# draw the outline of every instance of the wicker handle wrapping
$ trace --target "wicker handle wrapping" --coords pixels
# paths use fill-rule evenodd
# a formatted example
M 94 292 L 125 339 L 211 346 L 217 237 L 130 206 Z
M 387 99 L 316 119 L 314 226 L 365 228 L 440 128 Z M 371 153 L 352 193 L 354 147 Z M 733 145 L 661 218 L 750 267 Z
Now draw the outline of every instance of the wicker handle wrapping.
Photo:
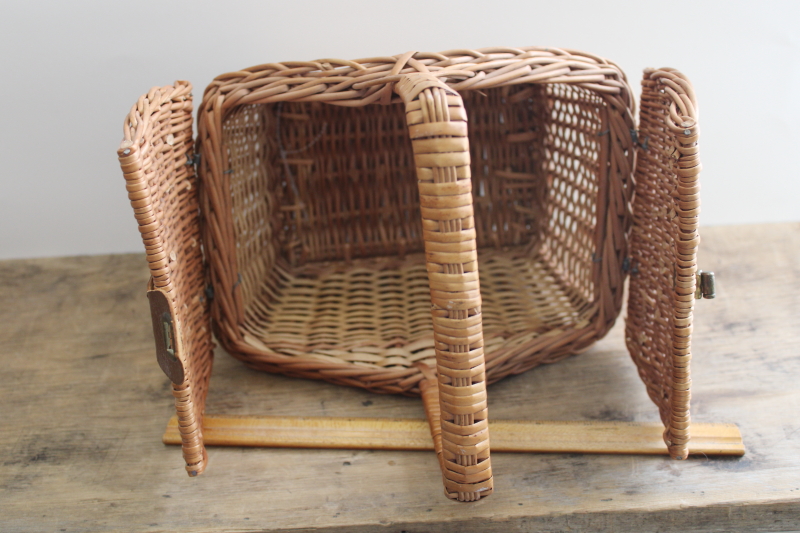
M 636 199 L 634 205 L 634 225 L 631 240 L 631 275 L 626 332 L 626 343 L 652 400 L 658 405 L 665 428 L 664 438 L 673 459 L 685 459 L 688 454 L 690 419 L 690 370 L 692 319 L 697 267 L 700 163 L 698 145 L 699 128 L 696 98 L 691 83 L 683 74 L 672 69 L 648 70 L 644 73 L 638 138 L 640 147 L 636 169 Z
M 419 65 L 421 72 L 403 76 L 394 88 L 404 101 L 418 180 L 426 259 L 430 287 L 437 368 L 441 434 L 433 433 L 442 469 L 446 496 L 461 501 L 475 501 L 492 493 L 493 484 L 490 460 L 480 291 L 479 285 L 475 226 L 473 216 L 469 151 L 466 115 L 460 95 Z
M 156 347 L 159 352 L 172 350 L 169 355 L 177 358 L 172 371 L 166 366 L 172 384 L 187 471 L 191 477 L 202 472 L 207 462 L 202 435 L 202 419 L 213 354 L 208 306 L 206 295 L 200 229 L 197 179 L 191 162 L 192 148 L 192 109 L 191 84 L 179 81 L 172 86 L 154 88 L 133 106 L 124 124 L 124 140 L 117 151 L 129 196 L 144 244 L 151 275 L 149 291 L 154 312 L 157 306 L 152 302 L 161 302 L 158 319 L 154 321 L 157 342 L 169 344 Z M 160 317 L 167 309 L 169 328 L 159 335 Z

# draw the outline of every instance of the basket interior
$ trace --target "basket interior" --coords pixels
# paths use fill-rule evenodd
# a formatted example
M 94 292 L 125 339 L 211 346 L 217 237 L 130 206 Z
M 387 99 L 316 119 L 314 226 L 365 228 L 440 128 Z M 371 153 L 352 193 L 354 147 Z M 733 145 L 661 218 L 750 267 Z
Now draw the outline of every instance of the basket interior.
M 356 365 L 385 368 L 402 367 L 434 357 L 429 295 L 414 161 L 402 105 L 372 105 L 356 108 L 317 103 L 286 103 L 239 106 L 223 123 L 223 141 L 228 150 L 237 264 L 241 278 L 245 322 L 242 332 L 246 342 L 256 349 L 288 356 L 343 361 Z M 534 346 L 536 338 L 587 325 L 596 296 L 593 255 L 597 248 L 598 178 L 604 101 L 590 90 L 559 84 L 509 86 L 462 93 L 469 120 L 469 133 L 486 358 L 506 353 L 511 345 Z

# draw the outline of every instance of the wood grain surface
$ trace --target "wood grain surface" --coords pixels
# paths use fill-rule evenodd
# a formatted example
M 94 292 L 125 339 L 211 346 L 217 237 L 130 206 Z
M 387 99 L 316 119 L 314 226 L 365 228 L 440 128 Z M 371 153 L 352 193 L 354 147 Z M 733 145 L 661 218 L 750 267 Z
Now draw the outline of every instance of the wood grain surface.
M 431 452 L 211 447 L 208 471 L 196 478 L 186 477 L 179 449 L 160 443 L 165 423 L 173 411 L 169 382 L 157 366 L 145 290 L 147 271 L 143 255 L 128 255 L 5 261 L 0 267 L 0 531 L 300 531 L 380 532 L 465 531 L 789 531 L 800 527 L 800 223 L 704 228 L 699 266 L 717 273 L 717 300 L 698 301 L 695 314 L 692 412 L 694 422 L 737 423 L 748 451 L 743 458 L 692 457 L 682 462 L 656 456 L 494 453 L 495 495 L 474 504 L 460 504 L 444 498 L 436 458 Z M 608 337 L 582 355 L 502 381 L 489 389 L 491 415 L 496 419 L 656 422 L 658 413 L 649 400 L 623 345 L 621 319 Z M 207 408 L 212 415 L 311 416 L 424 418 L 420 399 L 378 395 L 322 383 L 256 373 L 218 351 Z
M 203 423 L 204 440 L 205 446 L 240 446 L 367 450 L 434 450 L 429 423 L 423 419 L 340 417 L 302 417 L 206 416 Z M 491 444 L 492 452 L 584 453 L 669 455 L 663 439 L 664 425 L 660 422 L 649 423 L 609 421 L 548 421 L 494 420 L 489 423 L 492 433 Z M 735 424 L 692 423 L 692 454 L 742 456 L 745 450 L 739 429 Z M 165 444 L 181 445 L 178 418 L 174 415 L 169 421 L 162 439 Z

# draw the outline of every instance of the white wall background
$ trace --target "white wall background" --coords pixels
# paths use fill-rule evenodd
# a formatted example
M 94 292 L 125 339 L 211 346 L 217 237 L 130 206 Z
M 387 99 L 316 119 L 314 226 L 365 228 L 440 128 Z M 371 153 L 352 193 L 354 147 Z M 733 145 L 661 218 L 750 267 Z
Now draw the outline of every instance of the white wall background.
M 379 0 L 299 1 L 148 1 L 14 2 L 0 0 L 0 258 L 93 254 L 143 251 L 114 152 L 122 137 L 122 120 L 137 97 L 154 85 L 171 84 L 176 78 L 192 81 L 197 98 L 215 75 L 260 63 L 328 57 L 352 58 L 398 54 L 408 50 L 437 51 L 455 48 L 540 45 L 580 49 L 612 59 L 624 69 L 636 92 L 643 67 L 678 67 L 694 81 L 701 108 L 703 205 L 701 223 L 707 225 L 800 220 L 800 182 L 796 165 L 800 151 L 800 2 L 754 0 L 649 2 L 645 1 L 427 1 L 383 2 Z

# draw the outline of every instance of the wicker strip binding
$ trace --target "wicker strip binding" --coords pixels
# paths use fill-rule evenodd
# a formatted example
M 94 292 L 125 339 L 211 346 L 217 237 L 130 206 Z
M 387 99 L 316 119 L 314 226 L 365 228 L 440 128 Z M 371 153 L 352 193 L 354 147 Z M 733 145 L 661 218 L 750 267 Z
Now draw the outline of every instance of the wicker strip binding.
M 672 458 L 685 459 L 688 454 L 690 415 L 690 375 L 692 316 L 695 295 L 697 264 L 700 164 L 698 146 L 699 129 L 696 99 L 690 82 L 680 73 L 672 69 L 645 70 L 641 103 L 639 138 L 641 142 L 636 169 L 636 196 L 633 233 L 631 238 L 632 270 L 626 327 L 626 343 L 651 398 L 658 406 L 665 429 L 664 437 Z
M 475 501 L 492 493 L 493 486 L 489 454 L 489 438 L 477 250 L 472 203 L 472 188 L 466 117 L 461 96 L 431 74 L 424 65 L 418 63 L 421 73 L 405 75 L 394 89 L 403 98 L 416 166 L 431 300 L 439 395 L 441 430 L 441 457 L 446 496 L 461 501 Z
M 202 433 L 202 421 L 213 356 L 213 348 L 205 286 L 197 194 L 198 186 L 193 166 L 187 163 L 192 157 L 192 109 L 191 84 L 179 81 L 173 86 L 154 88 L 134 105 L 125 121 L 124 138 L 117 152 L 125 179 L 128 193 L 145 247 L 151 275 L 149 289 L 163 291 L 173 303 L 177 324 L 176 331 L 182 332 L 182 338 L 175 340 L 184 349 L 175 353 L 183 362 L 185 373 L 182 383 L 172 383 L 187 472 L 193 476 L 203 472 L 207 462 Z

